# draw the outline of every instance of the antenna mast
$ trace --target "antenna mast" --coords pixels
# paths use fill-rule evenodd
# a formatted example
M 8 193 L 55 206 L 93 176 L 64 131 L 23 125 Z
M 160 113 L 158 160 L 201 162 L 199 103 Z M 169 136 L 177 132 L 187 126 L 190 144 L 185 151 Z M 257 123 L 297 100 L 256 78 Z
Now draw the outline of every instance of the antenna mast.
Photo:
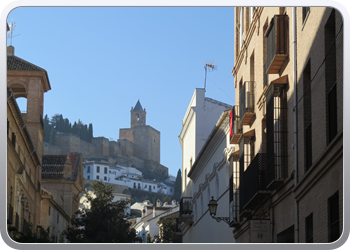
M 15 35 L 13 35 L 13 31 L 16 29 L 14 28 L 18 26 L 16 24 L 13 20 L 12 18 L 10 25 L 9 23 L 9 30 L 10 32 L 7 36 L 7 38 L 10 38 L 10 45 L 12 45 L 12 38 L 19 35 L 21 34 Z
M 217 69 L 216 65 L 213 65 L 214 60 L 213 59 L 212 63 L 208 63 L 206 62 L 204 66 L 205 70 L 205 80 L 204 89 L 206 89 L 206 85 L 207 71 L 207 70 L 209 66 L 209 71 L 217 70 Z

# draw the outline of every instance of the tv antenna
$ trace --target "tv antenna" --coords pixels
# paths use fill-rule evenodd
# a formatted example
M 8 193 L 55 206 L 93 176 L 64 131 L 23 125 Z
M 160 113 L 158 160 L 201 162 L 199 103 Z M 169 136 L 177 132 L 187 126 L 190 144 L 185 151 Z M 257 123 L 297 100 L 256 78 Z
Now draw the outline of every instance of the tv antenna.
M 18 26 L 16 24 L 13 20 L 12 18 L 10 25 L 9 23 L 9 30 L 10 32 L 7 36 L 7 38 L 10 38 L 10 45 L 12 45 L 12 38 L 16 36 L 18 36 L 21 34 L 15 35 L 13 35 L 13 31 L 16 29 L 14 28 Z
M 211 63 L 207 63 L 207 61 L 206 61 L 204 66 L 205 70 L 205 80 L 204 89 L 206 88 L 206 84 L 207 72 L 209 66 L 209 71 L 217 70 L 217 69 L 216 65 L 213 65 L 214 59 Z

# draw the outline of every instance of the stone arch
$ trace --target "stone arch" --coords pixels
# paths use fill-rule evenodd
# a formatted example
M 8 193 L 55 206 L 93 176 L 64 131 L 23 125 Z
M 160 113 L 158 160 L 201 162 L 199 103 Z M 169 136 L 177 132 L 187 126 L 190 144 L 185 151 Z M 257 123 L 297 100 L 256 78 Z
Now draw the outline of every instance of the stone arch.
M 15 98 L 22 97 L 27 98 L 28 92 L 28 85 L 27 81 L 21 80 L 17 80 L 17 79 L 15 80 L 10 80 L 7 85 L 11 88 L 15 97 Z

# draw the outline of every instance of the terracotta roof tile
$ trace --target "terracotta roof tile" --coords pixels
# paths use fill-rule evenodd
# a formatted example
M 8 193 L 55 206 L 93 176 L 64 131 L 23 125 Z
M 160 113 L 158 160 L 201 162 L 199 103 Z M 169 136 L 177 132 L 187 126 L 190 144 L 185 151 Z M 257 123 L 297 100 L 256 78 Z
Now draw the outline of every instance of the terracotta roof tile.
M 7 70 L 14 70 L 31 71 L 46 71 L 46 70 L 24 60 L 18 57 L 13 55 L 14 56 L 7 56 Z

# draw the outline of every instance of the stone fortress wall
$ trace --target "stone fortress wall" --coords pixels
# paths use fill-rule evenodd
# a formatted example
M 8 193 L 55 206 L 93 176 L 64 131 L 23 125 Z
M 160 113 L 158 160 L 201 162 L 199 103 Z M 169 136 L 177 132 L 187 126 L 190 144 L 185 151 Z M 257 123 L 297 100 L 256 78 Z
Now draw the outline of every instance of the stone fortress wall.
M 54 145 L 44 142 L 44 155 L 54 155 L 67 154 L 70 152 L 77 152 L 82 153 L 83 157 L 88 159 L 95 158 L 95 160 L 102 160 L 112 165 L 117 164 L 124 166 L 133 166 L 141 171 L 146 170 L 153 172 L 161 173 L 164 176 L 168 176 L 168 168 L 160 164 L 160 132 L 152 127 L 146 124 L 146 110 L 142 108 L 141 103 L 138 101 L 135 106 L 131 108 L 130 115 L 130 128 L 121 128 L 119 131 L 119 139 L 116 141 L 108 139 L 104 137 L 94 137 L 90 143 L 80 139 L 77 135 L 66 133 L 58 133 L 55 137 L 55 143 Z
M 67 154 L 70 152 L 78 152 L 83 154 L 83 158 L 93 158 L 105 161 L 112 165 L 117 164 L 125 166 L 132 166 L 142 171 L 146 168 L 153 172 L 159 172 L 168 177 L 168 168 L 153 160 L 143 160 L 144 153 L 140 158 L 137 154 L 134 154 L 134 144 L 125 139 L 119 139 L 116 141 L 111 141 L 104 137 L 94 137 L 91 143 L 82 140 L 77 136 L 73 134 L 59 133 L 61 134 L 56 134 L 55 140 L 55 144 L 44 142 L 44 155 L 62 155 Z M 144 142 L 143 146 L 148 147 Z

